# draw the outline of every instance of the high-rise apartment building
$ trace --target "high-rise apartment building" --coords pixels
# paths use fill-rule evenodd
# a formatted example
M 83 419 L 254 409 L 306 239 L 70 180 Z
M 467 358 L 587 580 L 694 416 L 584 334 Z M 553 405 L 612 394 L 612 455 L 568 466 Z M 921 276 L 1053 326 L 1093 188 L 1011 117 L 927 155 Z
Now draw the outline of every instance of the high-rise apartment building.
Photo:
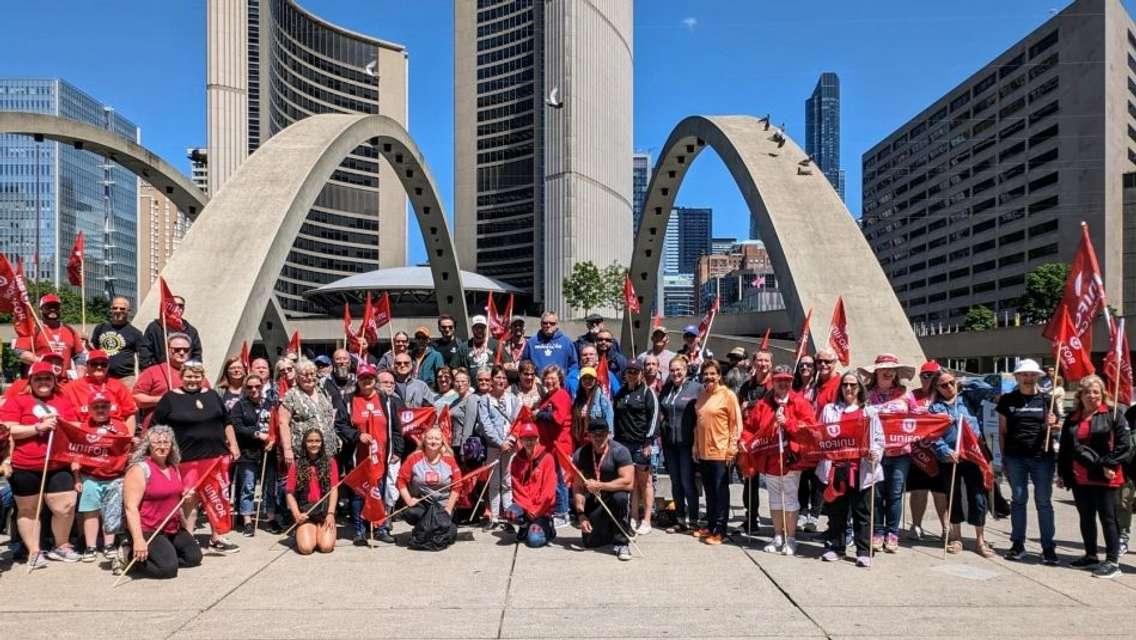
M 686 274 L 663 275 L 663 311 L 665 317 L 695 315 L 697 307 L 695 296 L 694 275 Z
M 140 181 L 138 194 L 138 296 L 140 300 L 144 298 L 164 267 L 168 259 L 180 244 L 189 226 L 188 220 L 165 194 L 144 181 Z
M 844 173 L 840 167 L 840 84 L 837 74 L 830 72 L 823 72 L 820 76 L 812 94 L 805 102 L 805 118 L 806 128 L 805 143 L 806 151 L 839 194 L 840 198 L 844 200 Z
M 186 157 L 190 160 L 191 170 L 191 181 L 204 193 L 208 196 L 208 157 L 206 148 L 186 148 Z
M 215 195 L 245 158 L 273 135 L 309 115 L 328 113 L 379 113 L 407 125 L 407 53 L 404 47 L 345 29 L 315 16 L 292 0 L 209 0 L 207 7 L 208 192 Z M 280 305 L 290 317 L 324 313 L 319 307 L 301 297 L 304 291 L 348 275 L 406 263 L 406 197 L 392 168 L 367 144 L 349 154 L 320 193 L 289 253 L 275 288 Z
M 137 219 L 137 179 L 131 171 L 95 153 L 75 149 L 72 145 L 49 141 L 37 142 L 30 136 L 0 133 L 0 251 L 12 259 L 23 258 L 28 276 L 67 286 L 66 268 L 72 243 L 78 231 L 85 233 L 85 287 L 88 298 L 98 295 L 122 295 L 137 301 L 136 225 Z M 0 78 L 0 111 L 22 111 L 54 115 L 101 127 L 132 141 L 140 142 L 140 128 L 115 110 L 61 79 Z
M 632 234 L 637 233 L 642 217 L 642 213 L 651 176 L 651 162 L 649 153 L 636 152 L 632 157 L 632 211 L 633 217 Z
M 863 155 L 863 231 L 913 322 L 959 322 L 972 305 L 985 305 L 1001 316 L 1015 313 L 1028 271 L 1043 263 L 1071 261 L 1079 241 L 1081 220 L 1088 223 L 1112 306 L 1131 309 L 1122 281 L 1124 248 L 1136 240 L 1125 233 L 1123 222 L 1124 175 L 1136 169 L 1136 27 L 1119 0 L 1077 0 L 1008 49 Z
M 566 313 L 561 284 L 575 263 L 588 260 L 600 265 L 629 262 L 632 238 L 632 84 L 632 2 L 579 2 L 572 0 L 455 0 L 455 240 L 462 267 L 502 280 L 530 292 L 536 306 Z

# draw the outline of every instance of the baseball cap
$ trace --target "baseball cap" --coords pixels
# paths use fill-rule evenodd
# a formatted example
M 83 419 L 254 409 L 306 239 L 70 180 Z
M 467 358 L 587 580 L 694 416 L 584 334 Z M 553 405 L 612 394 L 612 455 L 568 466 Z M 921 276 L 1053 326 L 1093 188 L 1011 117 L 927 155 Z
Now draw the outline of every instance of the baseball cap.
M 55 371 L 53 365 L 42 360 L 31 365 L 28 376 L 29 378 L 39 374 L 47 373 L 55 377 Z
M 324 355 L 319 355 L 314 359 L 314 363 L 318 366 L 331 366 L 332 362 L 328 356 Z
M 109 358 L 106 352 L 102 350 L 92 350 L 87 352 L 87 356 L 86 361 L 89 363 L 99 361 L 109 361 Z
M 586 376 L 597 377 L 596 371 L 594 367 L 582 367 L 579 376 L 581 379 Z
M 53 293 L 44 294 L 39 300 L 38 306 L 42 307 L 49 304 L 61 304 L 61 300 L 58 295 Z
M 602 315 L 595 313 L 590 313 L 585 318 L 585 322 L 589 324 L 605 321 Z
M 471 327 L 479 325 L 487 326 L 487 320 L 486 316 L 482 315 L 476 315 L 471 318 L 470 325 L 471 323 Z
M 942 366 L 935 360 L 927 360 L 920 368 L 919 373 L 920 375 L 927 374 L 936 374 L 942 371 Z
M 368 363 L 363 363 L 358 366 L 356 376 L 357 378 L 370 377 L 377 377 L 377 371 L 376 367 Z
M 587 431 L 590 432 L 609 432 L 610 430 L 608 424 L 603 418 L 594 417 L 589 420 Z
M 424 325 L 416 328 L 414 332 L 415 336 L 422 334 L 428 338 L 431 336 L 430 329 Z
M 793 373 L 787 365 L 776 365 L 772 371 L 772 380 L 779 380 L 777 379 L 793 381 L 794 377 Z
M 88 404 L 93 405 L 98 403 L 102 403 L 111 404 L 112 402 L 111 398 L 103 392 L 95 392 L 89 399 Z
M 625 371 L 635 370 L 636 371 L 643 371 L 643 364 L 639 358 L 629 358 L 625 367 Z
M 48 352 L 40 356 L 40 362 L 45 362 L 49 360 L 56 361 L 61 364 L 65 361 L 61 354 L 54 352 Z
M 684 336 L 689 335 L 698 335 L 699 333 L 698 328 L 694 325 L 688 325 L 683 328 L 683 332 Z
M 517 437 L 520 438 L 539 437 L 540 433 L 536 424 L 532 422 L 524 422 L 519 427 Z
M 510 324 L 521 323 L 522 325 L 526 322 L 524 316 L 518 315 L 513 315 L 510 321 Z

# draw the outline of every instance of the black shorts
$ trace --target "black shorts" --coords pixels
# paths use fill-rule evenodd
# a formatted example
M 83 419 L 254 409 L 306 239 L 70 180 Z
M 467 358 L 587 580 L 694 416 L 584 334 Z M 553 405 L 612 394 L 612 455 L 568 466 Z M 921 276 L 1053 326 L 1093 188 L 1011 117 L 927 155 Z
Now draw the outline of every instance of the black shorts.
M 910 469 L 906 480 L 905 489 L 907 492 L 928 490 L 934 493 L 947 494 L 950 477 L 949 468 L 944 471 L 947 465 L 940 464 L 940 468 L 939 473 L 935 476 L 930 476 L 916 465 L 913 464 Z
M 36 496 L 39 492 L 42 475 L 40 471 L 14 469 L 9 479 L 9 484 L 14 496 L 21 497 Z M 46 494 L 74 491 L 75 483 L 74 477 L 68 469 L 63 468 L 48 471 L 47 479 L 44 490 Z

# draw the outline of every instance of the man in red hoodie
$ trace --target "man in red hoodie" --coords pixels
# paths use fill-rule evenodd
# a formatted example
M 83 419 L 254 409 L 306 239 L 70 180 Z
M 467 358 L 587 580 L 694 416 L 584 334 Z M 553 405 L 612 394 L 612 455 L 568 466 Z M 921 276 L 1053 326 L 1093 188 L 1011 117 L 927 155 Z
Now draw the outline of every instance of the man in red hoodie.
M 517 540 L 525 542 L 529 548 L 542 547 L 555 537 L 556 533 L 551 518 L 556 500 L 557 477 L 554 456 L 539 443 L 540 431 L 534 422 L 528 421 L 520 424 L 516 432 L 521 447 L 514 456 L 510 466 L 510 472 L 513 483 L 513 504 L 507 509 L 506 516 L 517 528 Z

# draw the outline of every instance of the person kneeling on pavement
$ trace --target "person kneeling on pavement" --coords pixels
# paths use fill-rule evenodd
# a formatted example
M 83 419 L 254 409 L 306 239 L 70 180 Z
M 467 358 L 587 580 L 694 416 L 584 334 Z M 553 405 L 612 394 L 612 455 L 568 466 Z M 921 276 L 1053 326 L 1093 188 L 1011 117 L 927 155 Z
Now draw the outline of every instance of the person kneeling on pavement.
M 435 425 L 423 434 L 420 448 L 409 456 L 402 464 L 398 475 L 397 486 L 406 508 L 404 519 L 414 527 L 408 546 L 413 549 L 438 551 L 450 546 L 456 539 L 456 528 L 451 517 L 460 494 L 456 489 L 462 478 L 461 470 L 444 440 L 441 429 Z
M 524 422 L 519 427 L 517 434 L 521 446 L 513 458 L 510 467 L 514 501 L 506 511 L 506 517 L 517 529 L 516 539 L 532 548 L 542 547 L 557 535 L 551 517 L 556 501 L 557 475 L 553 455 L 539 444 L 540 431 L 534 422 Z
M 602 419 L 592 418 L 588 424 L 588 441 L 576 451 L 574 463 L 584 478 L 575 478 L 575 511 L 578 517 L 584 547 L 592 548 L 610 544 L 620 560 L 630 560 L 631 556 L 627 534 L 629 523 L 630 494 L 634 479 L 634 467 L 630 452 L 626 447 L 612 440 L 607 422 Z

